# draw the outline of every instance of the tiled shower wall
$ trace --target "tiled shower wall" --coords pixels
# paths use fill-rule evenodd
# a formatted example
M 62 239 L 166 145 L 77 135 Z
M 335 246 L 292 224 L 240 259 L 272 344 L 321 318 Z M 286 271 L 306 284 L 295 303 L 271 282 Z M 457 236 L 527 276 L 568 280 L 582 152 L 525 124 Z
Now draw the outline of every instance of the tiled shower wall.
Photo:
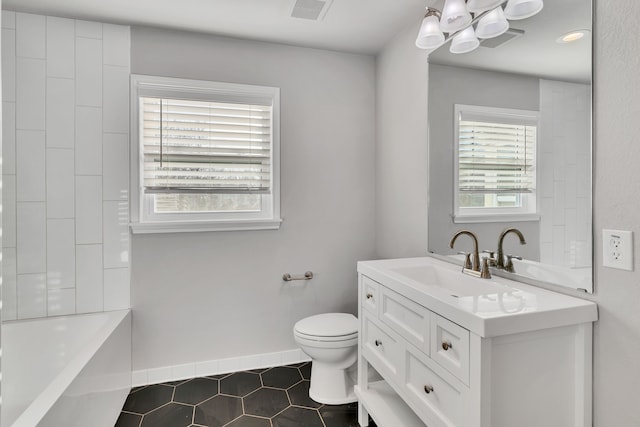
M 2 17 L 3 131 L 3 320 L 19 319 L 102 311 L 129 307 L 128 161 L 129 115 L 130 27 L 4 11 Z
M 540 80 L 541 129 L 539 138 L 541 142 L 540 157 L 540 210 L 541 214 L 540 233 L 541 262 L 551 264 L 579 268 L 590 267 L 592 250 L 591 217 L 591 85 L 544 80 Z

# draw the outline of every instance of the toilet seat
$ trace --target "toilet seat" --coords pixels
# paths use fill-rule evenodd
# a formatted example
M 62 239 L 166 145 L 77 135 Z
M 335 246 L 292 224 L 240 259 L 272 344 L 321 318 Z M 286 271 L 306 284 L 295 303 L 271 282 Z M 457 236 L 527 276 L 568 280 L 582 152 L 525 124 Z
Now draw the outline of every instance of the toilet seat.
M 345 341 L 357 338 L 358 332 L 358 322 L 356 317 L 347 313 L 324 313 L 303 319 L 297 322 L 294 327 L 294 334 L 301 338 L 314 341 Z

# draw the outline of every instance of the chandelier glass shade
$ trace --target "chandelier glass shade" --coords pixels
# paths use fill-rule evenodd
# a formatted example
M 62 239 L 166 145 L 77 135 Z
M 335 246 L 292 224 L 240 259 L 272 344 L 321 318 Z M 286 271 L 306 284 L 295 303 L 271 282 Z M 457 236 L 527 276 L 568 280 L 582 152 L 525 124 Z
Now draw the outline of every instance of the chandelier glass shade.
M 452 34 L 469 26 L 472 21 L 472 17 L 465 5 L 464 0 L 446 0 L 443 8 L 442 15 L 440 19 L 440 29 L 444 32 Z
M 504 11 L 505 17 L 510 20 L 520 20 L 528 18 L 538 13 L 542 10 L 543 6 L 543 0 L 509 0 L 506 5 Z
M 478 14 L 485 11 L 493 9 L 501 5 L 505 0 L 468 0 L 466 6 L 468 11 L 475 14 Z
M 509 24 L 504 14 L 502 7 L 498 7 L 482 17 L 478 22 L 476 32 L 477 38 L 486 39 L 496 37 L 506 32 L 509 28 Z
M 430 50 L 437 48 L 444 43 L 445 39 L 443 32 L 440 30 L 440 26 L 438 18 L 435 14 L 430 14 L 428 10 L 427 14 L 423 20 L 415 43 L 418 48 Z
M 479 41 L 472 26 L 466 27 L 466 29 L 459 33 L 452 39 L 450 47 L 450 52 L 456 54 L 468 53 L 476 49 L 479 45 Z

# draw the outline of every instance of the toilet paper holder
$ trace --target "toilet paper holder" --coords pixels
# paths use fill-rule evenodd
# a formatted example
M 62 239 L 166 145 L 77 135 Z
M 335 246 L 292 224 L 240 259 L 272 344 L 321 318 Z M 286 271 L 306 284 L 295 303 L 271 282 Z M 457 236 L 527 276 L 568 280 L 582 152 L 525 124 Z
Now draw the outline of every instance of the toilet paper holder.
M 294 276 L 288 273 L 283 274 L 282 279 L 282 280 L 287 282 L 291 281 L 300 280 L 309 280 L 313 278 L 313 272 L 309 271 L 305 271 L 304 275 Z

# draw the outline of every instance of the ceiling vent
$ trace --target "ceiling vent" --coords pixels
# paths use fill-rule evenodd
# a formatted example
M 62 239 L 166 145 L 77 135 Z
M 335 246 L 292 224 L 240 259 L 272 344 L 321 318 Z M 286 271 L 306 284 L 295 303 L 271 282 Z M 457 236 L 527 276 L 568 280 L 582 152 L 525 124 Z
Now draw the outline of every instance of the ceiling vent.
M 485 39 L 481 40 L 480 46 L 490 48 L 496 48 L 524 35 L 525 31 L 519 29 L 509 28 L 506 32 L 499 36 L 493 38 Z
M 291 17 L 312 20 L 322 20 L 325 16 L 333 0 L 296 0 L 292 10 Z

